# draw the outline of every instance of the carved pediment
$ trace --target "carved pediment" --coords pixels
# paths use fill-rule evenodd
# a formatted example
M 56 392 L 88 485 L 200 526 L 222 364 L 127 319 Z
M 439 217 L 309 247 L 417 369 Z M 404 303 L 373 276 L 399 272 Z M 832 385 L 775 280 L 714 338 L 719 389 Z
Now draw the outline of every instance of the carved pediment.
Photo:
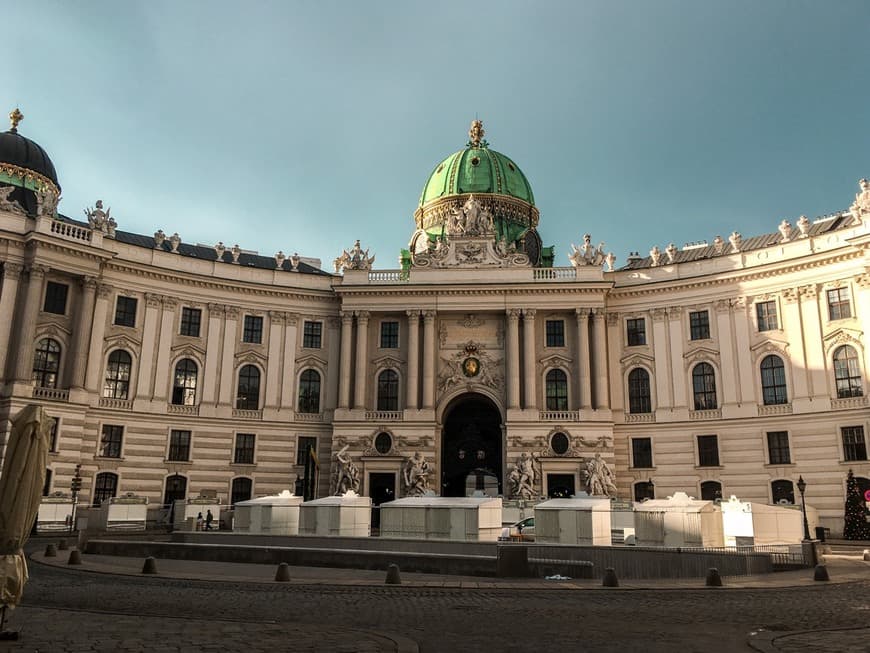
M 107 337 L 104 344 L 104 351 L 117 348 L 137 351 L 141 346 L 141 340 L 131 337 L 127 334 L 120 334 Z
M 392 368 L 396 369 L 400 368 L 404 365 L 404 361 L 394 356 L 388 354 L 371 360 L 373 365 L 378 368 Z
M 265 367 L 267 360 L 267 356 L 256 350 L 239 351 L 235 356 L 235 363 L 237 367 L 244 364 L 258 364 Z
M 206 352 L 203 347 L 189 343 L 182 343 L 172 346 L 170 350 L 175 358 L 175 356 L 193 357 L 201 360 L 205 358 Z
M 61 339 L 65 339 L 71 335 L 72 331 L 60 323 L 52 322 L 53 323 L 43 324 L 38 326 L 36 332 L 37 338 L 44 337 L 52 337 Z
M 769 354 L 775 354 L 785 358 L 789 357 L 788 351 L 789 347 L 789 343 L 787 342 L 768 339 L 751 346 L 750 350 L 756 359 Z
M 315 367 L 322 369 L 326 369 L 327 365 L 326 359 L 320 356 L 312 354 L 311 354 L 297 358 L 295 362 L 298 368 Z
M 859 330 L 847 328 L 840 328 L 824 336 L 824 341 L 825 351 L 829 352 L 842 345 L 851 345 L 860 351 L 863 345 L 861 339 L 863 333 Z
M 649 354 L 641 352 L 632 352 L 627 354 L 620 359 L 620 363 L 625 367 L 632 367 L 640 365 L 645 365 L 650 367 L 654 367 L 655 357 Z
M 705 346 L 699 346 L 685 353 L 683 357 L 685 366 L 690 367 L 698 362 L 705 361 L 712 361 L 718 363 L 720 356 L 719 351 Z
M 542 358 L 538 361 L 538 366 L 543 369 L 559 367 L 563 367 L 570 368 L 573 361 L 573 359 L 563 355 L 557 354 L 552 354 L 552 355 Z

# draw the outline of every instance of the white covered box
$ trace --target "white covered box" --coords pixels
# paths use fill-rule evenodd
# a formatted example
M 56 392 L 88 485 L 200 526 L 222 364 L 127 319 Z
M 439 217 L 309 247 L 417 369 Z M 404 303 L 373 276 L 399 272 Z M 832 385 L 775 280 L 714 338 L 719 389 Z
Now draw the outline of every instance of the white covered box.
M 233 531 L 240 533 L 276 535 L 299 535 L 300 507 L 303 501 L 303 497 L 293 495 L 288 489 L 277 495 L 262 497 L 235 503 Z
M 213 513 L 212 529 L 219 530 L 221 506 L 216 499 L 208 498 L 192 498 L 194 499 L 179 500 L 174 503 L 173 526 L 174 530 L 195 530 L 197 518 L 201 513 L 203 520 L 202 528 L 205 529 L 205 519 L 209 510 Z
M 535 506 L 535 542 L 540 543 L 553 544 L 594 545 L 608 546 L 612 544 L 611 533 L 612 522 L 611 515 L 611 502 L 609 497 L 599 497 L 578 495 L 572 498 L 551 499 Z
M 386 538 L 437 539 L 463 541 L 496 541 L 502 528 L 502 502 L 501 498 L 483 497 L 451 497 L 422 496 L 404 498 L 380 504 L 380 536 Z
M 116 497 L 103 501 L 99 508 L 91 511 L 91 519 L 96 518 L 96 528 L 102 530 L 145 531 L 146 527 L 148 501 L 146 497 L 128 495 L 123 497 Z
M 299 530 L 299 535 L 369 537 L 371 529 L 371 498 L 362 496 L 350 492 L 344 495 L 326 497 L 302 503 L 300 507 Z
M 724 545 L 723 525 L 721 515 L 712 501 L 698 500 L 692 498 L 683 492 L 677 492 L 672 496 L 662 500 L 655 499 L 634 504 L 637 546 L 690 547 L 720 547 Z
M 38 512 L 36 525 L 38 533 L 68 531 L 72 529 L 73 502 L 71 497 L 54 495 L 42 497 Z
M 793 544 L 800 543 L 804 538 L 803 516 L 800 505 L 772 505 L 751 503 L 754 534 L 754 544 L 759 545 L 786 544 Z M 815 508 L 807 506 L 806 511 L 811 539 L 815 537 L 815 528 L 818 524 L 818 514 Z

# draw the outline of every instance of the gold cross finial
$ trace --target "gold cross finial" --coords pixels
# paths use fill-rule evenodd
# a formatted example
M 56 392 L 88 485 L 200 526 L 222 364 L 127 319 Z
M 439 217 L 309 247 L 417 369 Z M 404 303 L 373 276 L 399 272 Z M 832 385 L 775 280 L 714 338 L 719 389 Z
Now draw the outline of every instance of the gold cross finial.
M 20 111 L 17 106 L 9 115 L 11 126 L 10 132 L 17 133 L 17 127 L 21 120 L 23 120 L 24 116 Z

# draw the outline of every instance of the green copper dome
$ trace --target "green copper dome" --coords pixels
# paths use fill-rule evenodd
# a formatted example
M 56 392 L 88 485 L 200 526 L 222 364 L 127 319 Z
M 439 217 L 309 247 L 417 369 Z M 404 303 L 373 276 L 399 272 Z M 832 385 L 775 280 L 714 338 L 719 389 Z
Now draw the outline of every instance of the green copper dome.
M 432 201 L 449 196 L 472 193 L 477 194 L 484 193 L 511 196 L 534 206 L 534 196 L 529 182 L 516 163 L 506 156 L 489 148 L 486 141 L 482 140 L 483 132 L 482 125 L 478 125 L 476 132 L 474 124 L 469 134 L 471 138 L 466 148 L 449 156 L 436 166 L 423 188 L 419 205 L 422 207 Z

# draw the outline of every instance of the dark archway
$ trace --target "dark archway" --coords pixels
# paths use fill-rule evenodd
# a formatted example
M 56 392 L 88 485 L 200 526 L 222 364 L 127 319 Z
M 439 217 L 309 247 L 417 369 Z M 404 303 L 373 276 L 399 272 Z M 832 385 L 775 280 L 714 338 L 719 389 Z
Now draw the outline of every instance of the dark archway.
M 499 409 L 491 400 L 481 394 L 467 394 L 456 398 L 446 410 L 442 435 L 442 460 L 441 495 L 446 496 L 467 496 L 467 483 L 471 474 L 474 481 L 468 483 L 470 490 L 488 488 L 493 478 L 497 481 L 498 493 L 503 494 L 502 433 L 502 419 Z

